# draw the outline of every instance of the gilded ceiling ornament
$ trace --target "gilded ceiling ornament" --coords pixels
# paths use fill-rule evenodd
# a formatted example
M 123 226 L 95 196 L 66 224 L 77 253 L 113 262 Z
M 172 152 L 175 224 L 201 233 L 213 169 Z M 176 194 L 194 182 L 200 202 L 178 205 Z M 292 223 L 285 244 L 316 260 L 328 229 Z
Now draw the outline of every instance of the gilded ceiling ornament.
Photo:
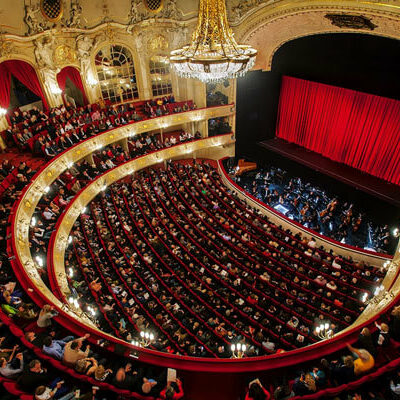
M 246 0 L 244 1 L 240 0 L 238 4 L 236 6 L 232 7 L 231 6 L 231 11 L 230 15 L 232 22 L 239 22 L 239 21 L 247 12 L 265 2 L 267 1 L 265 0 Z
M 16 54 L 18 52 L 16 49 L 15 45 L 10 41 L 5 39 L 1 33 L 0 36 L 0 58 L 9 58 L 12 54 Z
M 140 22 L 146 18 L 144 13 L 140 12 L 140 6 L 142 5 L 142 1 L 140 0 L 131 0 L 131 6 L 129 14 L 129 23 L 127 29 L 128 33 L 132 33 L 134 25 Z
M 109 42 L 114 42 L 115 36 L 115 32 L 111 25 L 109 24 L 108 23 L 104 31 L 106 37 Z
M 325 17 L 331 21 L 332 25 L 336 26 L 340 28 L 355 29 L 363 29 L 374 30 L 378 25 L 373 24 L 369 18 L 362 16 L 358 15 L 338 14 L 326 14 Z
M 29 5 L 25 5 L 25 12 L 24 21 L 28 28 L 28 32 L 27 33 L 28 35 L 32 35 L 41 32 L 43 32 L 46 28 L 45 24 L 42 23 L 38 21 L 38 19 L 37 15 L 40 11 L 40 8 Z
M 62 44 L 55 49 L 54 54 L 54 60 L 55 64 L 60 66 L 66 64 L 73 63 L 75 62 L 77 58 L 75 50 L 69 46 L 64 44 Z
M 79 2 L 79 0 L 74 0 L 71 4 L 70 13 L 70 17 L 66 22 L 66 26 L 70 28 L 73 28 L 80 27 L 81 23 L 81 20 L 82 8 Z
M 169 45 L 167 40 L 164 36 L 160 34 L 152 38 L 149 42 L 148 47 L 149 45 L 149 50 L 153 52 L 162 51 L 164 51 L 168 49 Z
M 183 15 L 182 11 L 178 9 L 176 4 L 176 0 L 165 0 L 166 3 L 159 13 L 158 12 L 157 17 L 161 17 L 163 18 L 176 20 L 181 19 Z

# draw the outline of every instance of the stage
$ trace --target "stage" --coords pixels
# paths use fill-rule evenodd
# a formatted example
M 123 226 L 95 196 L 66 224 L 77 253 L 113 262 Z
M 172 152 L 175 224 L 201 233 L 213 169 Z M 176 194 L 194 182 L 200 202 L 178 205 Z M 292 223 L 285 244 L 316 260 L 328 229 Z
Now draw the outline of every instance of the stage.
M 381 199 L 400 208 L 400 186 L 388 182 L 343 164 L 331 160 L 316 153 L 299 146 L 295 144 L 289 143 L 281 139 L 275 138 L 258 143 L 264 148 L 312 169 L 334 178 L 357 189 L 365 192 L 371 195 Z

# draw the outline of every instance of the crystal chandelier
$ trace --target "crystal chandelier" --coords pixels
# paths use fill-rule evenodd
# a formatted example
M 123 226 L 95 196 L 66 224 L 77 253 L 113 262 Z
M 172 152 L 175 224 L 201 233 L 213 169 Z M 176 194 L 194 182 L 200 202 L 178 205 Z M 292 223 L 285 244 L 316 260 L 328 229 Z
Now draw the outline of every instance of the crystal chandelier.
M 225 0 L 200 0 L 199 9 L 198 25 L 192 36 L 192 41 L 190 44 L 171 52 L 170 62 L 179 76 L 187 78 L 193 78 L 198 79 L 204 82 L 216 82 L 232 78 L 236 78 L 243 75 L 254 66 L 257 51 L 250 46 L 237 44 L 231 29 L 228 24 L 226 11 Z

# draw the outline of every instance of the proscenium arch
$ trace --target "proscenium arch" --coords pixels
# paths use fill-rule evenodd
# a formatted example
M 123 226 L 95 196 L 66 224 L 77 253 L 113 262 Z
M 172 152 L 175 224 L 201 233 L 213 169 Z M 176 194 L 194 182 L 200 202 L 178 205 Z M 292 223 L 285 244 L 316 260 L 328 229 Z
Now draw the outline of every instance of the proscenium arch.
M 258 71 L 258 73 L 267 76 L 271 76 L 275 83 L 273 95 L 278 99 L 281 76 L 290 76 L 320 83 L 349 89 L 374 95 L 400 100 L 400 82 L 398 82 L 398 71 L 400 67 L 400 40 L 393 39 L 375 35 L 369 35 L 362 33 L 343 33 L 341 34 L 323 34 L 307 36 L 291 40 L 280 47 L 275 53 L 272 61 L 271 72 L 264 72 Z
M 343 1 L 305 1 L 301 0 L 293 1 L 285 0 L 266 5 L 251 12 L 243 18 L 235 30 L 238 41 L 252 46 L 258 50 L 257 60 L 254 69 L 270 70 L 275 52 L 284 44 L 294 39 L 306 36 L 329 33 L 360 33 L 385 37 L 395 39 L 400 39 L 400 5 L 367 2 Z M 363 16 L 371 21 L 376 27 L 372 30 L 366 28 L 362 29 L 339 28 L 324 16 L 329 13 Z

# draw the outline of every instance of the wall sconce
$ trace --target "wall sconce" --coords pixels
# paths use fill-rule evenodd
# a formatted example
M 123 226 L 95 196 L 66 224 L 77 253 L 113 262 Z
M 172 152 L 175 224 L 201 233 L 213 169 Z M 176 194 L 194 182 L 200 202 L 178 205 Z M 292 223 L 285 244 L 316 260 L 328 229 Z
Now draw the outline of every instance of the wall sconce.
M 315 336 L 316 336 L 323 340 L 329 339 L 333 337 L 333 332 L 330 328 L 330 324 L 328 323 L 324 323 L 326 324 L 322 324 L 316 327 L 314 332 Z
M 139 341 L 134 341 L 134 344 L 133 342 L 131 343 L 137 346 L 138 345 L 141 347 L 146 347 L 150 346 L 150 344 L 154 342 L 155 338 L 154 334 L 150 332 L 146 331 L 141 331 L 140 333 L 140 337 Z
M 246 352 L 247 348 L 245 344 L 238 343 L 235 345 L 236 344 L 231 344 L 232 357 L 230 358 L 236 358 L 240 359 L 244 357 Z
M 87 79 L 87 81 L 88 85 L 92 87 L 92 88 L 98 84 L 99 83 L 97 79 L 96 80 L 93 76 L 89 76 Z
M 58 87 L 56 86 L 52 86 L 51 89 L 52 93 L 56 95 L 60 95 L 62 94 L 62 90 Z

